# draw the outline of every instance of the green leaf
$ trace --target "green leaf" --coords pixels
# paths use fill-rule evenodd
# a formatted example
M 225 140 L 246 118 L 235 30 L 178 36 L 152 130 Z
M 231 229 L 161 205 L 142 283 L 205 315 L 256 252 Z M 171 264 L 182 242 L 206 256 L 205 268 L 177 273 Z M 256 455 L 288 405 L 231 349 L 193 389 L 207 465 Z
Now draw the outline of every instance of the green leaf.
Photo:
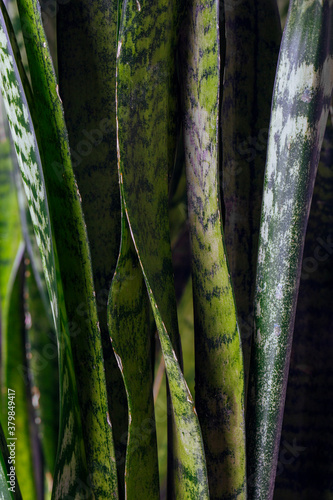
M 246 498 L 245 433 L 244 410 L 244 378 L 242 354 L 233 293 L 224 245 L 219 195 L 218 168 L 218 136 L 220 79 L 219 46 L 219 3 L 212 0 L 209 5 L 194 0 L 190 5 L 182 47 L 183 113 L 189 223 L 192 255 L 193 296 L 195 344 L 195 399 L 204 442 L 211 498 Z
M 22 241 L 22 234 L 21 230 L 18 203 L 15 187 L 13 167 L 10 154 L 10 143 L 5 131 L 4 117 L 1 116 L 0 169 L 0 294 L 1 316 L 2 343 L 1 348 L 1 380 L 3 377 L 7 362 L 7 339 L 8 331 L 7 327 L 8 311 L 12 287 L 15 279 L 18 264 L 17 257 Z
M 276 0 L 244 0 L 240 2 L 224 0 L 226 48 L 221 116 L 221 174 L 224 208 L 224 234 L 229 266 L 234 289 L 244 358 L 245 394 L 247 390 L 254 317 L 253 304 L 262 194 L 272 94 L 281 36 L 280 22 Z
M 159 499 L 159 481 L 153 395 L 153 384 L 152 347 L 154 347 L 154 338 L 151 333 L 150 322 L 150 305 L 144 279 L 131 237 L 125 213 L 123 211 L 121 244 L 119 257 L 110 292 L 109 305 L 109 326 L 113 348 L 124 379 L 127 394 L 129 418 L 125 472 L 125 484 L 126 498 Z M 138 484 L 140 484 L 140 495 L 138 491 Z
M 175 151 L 175 101 L 174 84 L 175 72 L 173 54 L 176 41 L 176 27 L 181 18 L 181 5 L 172 2 L 162 1 L 157 4 L 125 2 L 119 35 L 117 59 L 117 119 L 118 133 L 117 138 L 122 198 L 133 241 L 144 276 L 160 339 L 168 379 L 173 423 L 172 432 L 173 455 L 169 456 L 168 496 L 179 498 L 208 498 L 208 487 L 206 467 L 200 428 L 194 405 L 179 364 L 180 346 L 171 257 L 168 212 L 168 178 L 173 167 Z
M 117 497 L 117 482 L 115 458 L 111 427 L 108 420 L 107 399 L 100 330 L 98 320 L 87 234 L 82 212 L 79 192 L 73 173 L 67 134 L 59 91 L 44 31 L 38 1 L 18 1 L 20 16 L 26 27 L 24 34 L 38 119 L 40 142 L 54 241 L 58 250 L 59 266 L 67 316 L 70 324 L 76 333 L 71 338 L 74 364 L 77 383 L 88 472 L 88 483 L 99 499 Z
M 328 401 L 333 400 L 333 367 L 331 361 L 332 336 L 331 332 L 332 316 L 332 308 L 327 304 L 333 287 L 333 270 L 331 253 L 333 212 L 333 173 L 332 164 L 333 130 L 331 111 L 327 123 L 314 189 L 306 235 L 293 339 L 293 344 L 284 412 L 277 475 L 275 485 L 274 500 L 303 500 L 310 490 L 312 498 L 329 498 L 333 459 L 333 413 L 327 410 Z
M 24 246 L 22 245 L 19 256 L 15 279 L 11 293 L 8 311 L 8 331 L 4 332 L 7 336 L 4 370 L 4 379 L 2 384 L 2 388 L 7 396 L 7 390 L 14 391 L 15 399 L 14 398 L 15 405 L 13 408 L 15 412 L 14 423 L 15 427 L 14 436 L 8 432 L 7 435 L 16 438 L 15 445 L 15 463 L 16 473 L 21 485 L 21 491 L 24 498 L 28 500 L 33 500 L 37 497 L 36 480 L 34 473 L 32 437 L 30 420 L 31 416 L 31 402 L 29 378 L 23 375 L 27 373 L 26 342 L 25 334 L 24 291 Z M 8 409 L 7 404 L 3 409 L 3 421 L 6 421 Z
M 123 380 L 112 349 L 107 323 L 107 301 L 112 279 L 116 266 L 120 243 L 120 200 L 117 164 L 115 91 L 116 87 L 117 13 L 118 1 L 96 0 L 92 2 L 83 2 L 79 0 L 73 0 L 58 6 L 57 25 L 57 37 L 59 80 L 60 91 L 65 113 L 74 174 L 82 200 L 82 207 L 88 235 L 97 305 L 98 316 L 100 324 L 108 399 L 108 405 L 112 426 L 116 456 L 121 456 L 122 464 L 118 463 L 118 478 L 119 488 L 123 491 L 126 442 L 122 437 L 127 431 L 127 403 Z
M 333 80 L 332 3 L 327 0 L 320 2 L 316 0 L 311 1 L 295 0 L 290 7 L 281 47 L 273 98 L 260 233 L 255 306 L 255 335 L 251 365 L 248 410 L 248 442 L 249 490 L 252 499 L 272 498 L 273 494 L 287 380 L 305 234 L 313 188 L 332 92 Z
M 0 26 L 0 84 L 14 144 L 34 227 L 36 238 L 40 251 L 53 316 L 59 344 L 60 395 L 61 406 L 59 440 L 62 445 L 58 452 L 57 467 L 55 473 L 55 498 L 61 498 L 66 494 L 75 494 L 79 485 L 87 476 L 76 388 L 67 320 L 63 300 L 63 294 L 60 279 L 56 279 L 57 273 L 55 248 L 52 241 L 50 220 L 43 174 L 35 132 L 17 64 L 15 59 L 18 55 L 17 47 L 12 48 L 11 41 L 15 42 L 4 5 L 1 1 Z M 10 39 L 7 30 L 11 31 Z M 70 481 L 67 479 L 70 472 Z M 64 442 L 63 436 L 67 436 Z M 76 433 L 72 432 L 75 427 Z
M 44 476 L 47 487 L 52 489 L 53 475 L 55 467 L 58 437 L 59 417 L 59 383 L 57 341 L 54 329 L 50 323 L 43 304 L 30 262 L 26 267 L 25 290 L 25 304 L 27 319 L 26 323 L 28 352 L 28 366 L 31 385 L 32 401 L 36 422 L 38 422 L 38 430 L 44 461 Z

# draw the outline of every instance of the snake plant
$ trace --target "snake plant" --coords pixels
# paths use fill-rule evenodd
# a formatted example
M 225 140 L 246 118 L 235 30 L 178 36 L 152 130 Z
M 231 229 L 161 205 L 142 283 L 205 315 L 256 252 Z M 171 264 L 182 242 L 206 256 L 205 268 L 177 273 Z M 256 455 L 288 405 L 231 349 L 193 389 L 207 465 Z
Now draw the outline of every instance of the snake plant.
M 327 451 L 333 443 L 333 424 L 318 394 L 326 434 L 314 451 L 310 434 L 291 412 L 292 402 L 300 399 L 295 390 L 314 365 L 307 355 L 314 328 L 328 340 L 330 282 L 324 278 L 333 249 L 330 235 L 317 235 L 315 221 L 324 228 L 327 222 L 330 199 L 325 183 L 330 183 L 332 136 L 327 122 L 333 86 L 333 9 L 331 0 L 234 0 L 126 0 L 122 2 L 102 0 L 0 0 L 0 85 L 2 96 L 0 119 L 0 383 L 0 497 L 6 499 L 59 500 L 236 499 L 296 498 L 291 466 L 300 459 L 310 473 L 319 469 L 316 453 L 326 453 L 319 483 L 298 474 L 299 489 L 305 496 L 311 487 L 320 498 L 331 498 L 330 474 L 333 458 Z M 329 361 L 316 376 L 328 389 L 332 374 Z M 298 332 L 303 329 L 309 341 L 300 353 Z M 321 149 L 322 160 L 312 205 L 311 201 Z M 312 283 L 319 298 L 305 292 Z M 313 257 L 306 255 L 314 240 Z M 295 352 L 291 355 L 295 324 Z M 309 410 L 303 405 L 305 422 Z M 322 265 L 321 276 L 314 273 Z

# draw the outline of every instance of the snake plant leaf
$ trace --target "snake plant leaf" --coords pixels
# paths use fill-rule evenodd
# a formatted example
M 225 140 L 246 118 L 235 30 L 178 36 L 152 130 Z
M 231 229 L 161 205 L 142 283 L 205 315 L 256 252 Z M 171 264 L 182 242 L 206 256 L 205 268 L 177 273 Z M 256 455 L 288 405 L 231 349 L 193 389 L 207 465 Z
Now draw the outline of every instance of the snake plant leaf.
M 60 281 L 57 273 L 55 248 L 52 241 L 50 220 L 43 174 L 38 146 L 29 108 L 27 102 L 16 60 L 18 54 L 14 46 L 14 52 L 10 41 L 15 40 L 13 35 L 9 36 L 8 32 L 11 28 L 8 22 L 8 17 L 3 3 L 1 3 L 0 22 L 0 84 L 10 128 L 14 144 L 34 227 L 36 239 L 40 250 L 45 278 L 47 284 L 50 302 L 59 344 L 60 399 L 61 403 L 60 426 L 59 437 L 62 447 L 58 451 L 58 456 L 55 474 L 55 490 L 54 499 L 63 498 L 63 495 L 75 495 L 82 482 L 87 476 L 81 426 L 81 421 L 78 405 L 76 387 L 66 313 L 63 302 L 63 294 Z M 76 433 L 72 432 L 75 427 Z
M 57 25 L 57 38 L 59 86 L 65 114 L 72 160 L 73 169 L 82 200 L 82 207 L 88 235 L 99 320 L 101 332 L 109 412 L 112 425 L 116 456 L 120 457 L 118 465 L 118 478 L 119 488 L 123 490 L 123 483 L 126 449 L 123 437 L 127 430 L 127 403 L 123 380 L 112 349 L 107 323 L 107 300 L 112 279 L 116 266 L 120 243 L 120 198 L 117 165 L 115 88 L 116 84 L 117 16 L 118 1 L 98 0 L 91 2 L 83 2 L 79 0 L 73 0 L 58 6 Z
M 183 82 L 184 130 L 188 204 L 192 259 L 195 347 L 195 399 L 204 442 L 209 482 L 210 498 L 246 498 L 245 435 L 244 408 L 244 382 L 242 353 L 233 294 L 224 245 L 220 210 L 218 172 L 218 138 L 220 77 L 219 56 L 219 2 L 212 2 L 208 5 L 196 0 L 191 2 L 185 38 L 182 42 L 183 51 L 182 78 Z
M 38 2 L 35 0 L 26 2 L 18 1 L 20 17 L 26 28 L 24 33 L 40 133 L 40 146 L 44 167 L 45 184 L 47 191 L 54 239 L 57 247 L 60 273 L 67 315 L 70 325 L 75 327 L 76 334 L 71 336 L 71 340 L 80 407 L 89 481 L 93 491 L 99 499 L 117 497 L 117 481 L 115 457 L 111 428 L 108 416 L 107 395 L 100 333 L 87 234 L 80 201 L 80 195 L 72 169 L 69 146 L 60 95 L 43 26 Z
M 48 292 L 43 270 L 43 266 L 39 250 L 34 231 L 33 223 L 31 218 L 27 199 L 25 193 L 14 148 L 13 146 L 11 149 L 12 159 L 14 167 L 14 176 L 20 214 L 21 227 L 26 248 L 26 251 L 30 259 L 32 270 L 44 308 L 44 314 L 46 314 L 50 325 L 53 325 L 52 313 L 48 296 Z
M 333 289 L 332 242 L 333 207 L 333 128 L 331 112 L 327 122 L 315 184 L 305 242 L 293 340 L 279 455 L 279 461 L 275 485 L 274 500 L 301 500 L 310 495 L 314 498 L 329 498 L 332 473 L 333 455 L 333 413 L 327 410 L 333 398 L 333 369 L 331 361 L 333 342 L 331 331 L 333 316 L 332 308 L 326 306 Z
M 5 123 L 5 118 L 1 109 L 0 135 L 1 139 L 0 146 L 0 244 L 0 292 L 2 344 L 1 347 L 1 379 L 3 379 L 4 372 L 7 361 L 7 342 L 8 330 L 7 325 L 8 313 L 11 291 L 14 282 L 21 253 L 20 248 L 22 242 L 22 238 L 18 205 L 17 197 L 15 187 L 13 167 L 10 154 L 10 140 L 6 138 Z
M 26 257 L 25 289 L 26 329 L 27 327 L 28 365 L 31 387 L 32 403 L 38 427 L 38 433 L 44 460 L 44 476 L 49 495 L 52 491 L 53 474 L 56 459 L 59 424 L 59 398 L 57 340 L 54 329 L 50 323 L 44 307 L 30 261 Z
M 129 418 L 125 473 L 125 484 L 126 498 L 159 499 L 159 480 L 156 435 L 154 412 L 153 387 L 152 346 L 154 346 L 154 338 L 151 334 L 150 323 L 150 304 L 144 279 L 132 240 L 125 213 L 123 211 L 120 253 L 110 292 L 109 305 L 109 326 L 112 337 L 112 344 L 123 376 L 127 394 Z M 140 492 L 137 491 L 140 483 Z
M 260 232 L 255 305 L 255 338 L 251 363 L 248 410 L 248 457 L 249 491 L 252 499 L 272 498 L 273 493 L 287 380 L 305 233 L 320 150 L 324 134 L 333 85 L 333 75 L 332 2 L 294 0 L 291 4 L 283 37 L 274 89 L 267 158 Z
M 272 95 L 281 35 L 280 20 L 276 0 L 247 0 L 239 2 L 225 0 L 226 59 L 224 71 L 224 76 L 221 121 L 222 137 L 221 172 L 224 209 L 224 232 L 229 266 L 234 288 L 244 359 L 245 393 L 247 389 L 254 318 L 253 303 L 262 193 Z
M 16 439 L 15 444 L 15 467 L 17 476 L 20 482 L 21 492 L 24 498 L 28 500 L 33 500 L 37 498 L 36 477 L 34 477 L 34 473 L 32 433 L 30 432 L 31 404 L 29 379 L 21 375 L 27 372 L 26 344 L 25 333 L 24 292 L 24 245 L 22 245 L 16 274 L 12 289 L 8 311 L 8 327 L 6 351 L 6 359 L 4 377 L 2 384 L 3 389 L 7 395 L 8 390 L 15 391 L 15 418 L 14 422 L 16 431 L 8 432 L 8 437 L 13 432 Z M 5 421 L 6 416 L 3 410 L 3 421 Z M 8 411 L 7 404 L 5 409 Z
M 15 479 L 15 483 L 14 492 L 8 488 L 12 486 L 7 483 L 8 479 L 11 469 L 10 456 L 8 451 L 7 442 L 3 430 L 1 423 L 0 425 L 0 493 L 3 500 L 22 500 L 21 494 L 16 475 L 14 475 Z
M 196 412 L 178 361 L 180 350 L 171 258 L 168 213 L 168 177 L 173 165 L 175 149 L 175 131 L 174 127 L 175 99 L 173 92 L 174 64 L 173 54 L 176 38 L 175 30 L 179 19 L 179 5 L 162 0 L 157 4 L 124 2 L 122 20 L 119 34 L 117 60 L 117 136 L 120 182 L 126 215 L 128 220 L 133 241 L 144 276 L 151 303 L 164 357 L 172 405 L 173 431 L 173 456 L 169 458 L 169 475 L 168 496 L 179 498 L 208 498 L 208 487 L 202 439 Z

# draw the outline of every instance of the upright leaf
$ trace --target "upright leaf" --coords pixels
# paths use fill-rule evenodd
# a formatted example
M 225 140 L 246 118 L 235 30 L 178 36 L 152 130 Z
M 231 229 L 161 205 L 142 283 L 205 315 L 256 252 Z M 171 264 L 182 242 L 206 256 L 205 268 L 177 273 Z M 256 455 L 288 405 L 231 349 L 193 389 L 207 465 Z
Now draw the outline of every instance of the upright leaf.
M 81 484 L 87 475 L 79 409 L 67 320 L 63 300 L 63 293 L 56 265 L 57 260 L 55 248 L 52 241 L 50 220 L 45 186 L 39 151 L 30 112 L 20 74 L 18 68 L 20 64 L 18 51 L 5 8 L 1 1 L 0 24 L 0 84 L 14 144 L 34 227 L 37 242 L 40 250 L 44 273 L 48 289 L 50 303 L 59 344 L 60 401 L 61 405 L 59 441 L 63 445 L 58 450 L 57 466 L 55 472 L 56 477 L 54 498 L 61 498 L 65 495 L 76 494 Z M 76 433 L 72 432 L 75 427 Z
M 15 416 L 13 421 L 15 428 L 13 437 L 16 438 L 15 445 L 15 467 L 17 476 L 21 486 L 21 491 L 24 498 L 28 500 L 35 500 L 37 496 L 36 478 L 34 473 L 33 450 L 33 446 L 30 420 L 32 416 L 31 408 L 30 385 L 30 381 L 28 377 L 23 375 L 27 370 L 24 303 L 24 246 L 22 246 L 16 274 L 10 298 L 8 313 L 8 326 L 6 356 L 4 379 L 2 385 L 2 389 L 7 393 L 8 389 L 15 394 L 15 406 L 13 406 Z M 7 404 L 4 410 L 8 411 Z
M 255 307 L 255 336 L 251 366 L 248 415 L 248 453 L 249 490 L 252 499 L 272 498 L 273 494 L 286 389 L 305 234 L 315 177 L 331 98 L 333 82 L 333 40 L 332 35 L 333 7 L 331 1 L 305 0 L 295 0 L 291 3 L 281 46 L 273 99 L 264 190 L 259 246 Z
M 169 498 L 208 498 L 208 489 L 205 460 L 200 429 L 195 409 L 179 364 L 180 348 L 171 256 L 168 214 L 168 177 L 173 165 L 175 150 L 175 129 L 174 56 L 177 23 L 181 18 L 181 6 L 174 2 L 162 0 L 157 3 L 149 2 L 124 2 L 118 43 L 117 64 L 117 136 L 120 182 L 125 212 L 141 268 L 143 272 L 159 335 L 169 384 L 173 425 L 173 451 L 169 463 Z
M 182 42 L 183 52 L 182 77 L 184 84 L 183 96 L 184 130 L 189 221 L 191 242 L 195 343 L 195 400 L 202 431 L 207 462 L 210 498 L 246 498 L 244 396 L 243 361 L 232 288 L 223 240 L 219 193 L 218 170 L 218 138 L 220 85 L 219 18 L 219 2 L 212 1 L 209 5 L 195 0 L 190 4 L 185 38 Z
M 38 120 L 45 179 L 53 231 L 58 251 L 59 266 L 68 320 L 75 327 L 76 335 L 71 337 L 76 377 L 78 382 L 78 396 L 80 405 L 88 471 L 88 481 L 93 491 L 99 499 L 117 497 L 117 478 L 111 426 L 108 417 L 107 397 L 101 340 L 96 304 L 87 234 L 82 212 L 79 193 L 72 169 L 68 139 L 59 91 L 43 27 L 38 0 L 24 1 L 18 1 L 21 20 L 25 21 L 26 29 L 24 33 Z
M 333 311 L 328 301 L 333 289 L 332 243 L 333 201 L 333 128 L 331 112 L 328 118 L 314 190 L 306 235 L 297 308 L 282 430 L 274 495 L 274 500 L 301 500 L 308 497 L 329 499 L 331 495 L 333 460 L 333 413 L 329 411 L 333 400 L 333 367 L 331 361 L 333 342 L 331 327 L 333 320 Z
M 25 259 L 27 262 L 25 284 L 25 305 L 27 336 L 27 344 L 29 357 L 28 364 L 31 386 L 31 393 L 35 419 L 38 425 L 38 433 L 44 460 L 44 477 L 47 489 L 52 489 L 53 475 L 55 467 L 59 425 L 59 382 L 57 345 L 55 332 L 50 323 L 44 307 L 29 259 Z
M 87 229 L 102 341 L 107 388 L 109 412 L 112 424 L 119 474 L 119 487 L 123 489 L 123 480 L 126 449 L 124 436 L 127 430 L 127 404 L 123 381 L 111 346 L 107 323 L 107 300 L 112 279 L 116 266 L 120 243 L 120 198 L 117 165 L 116 132 L 116 105 L 115 101 L 118 6 L 118 0 L 96 0 L 92 2 L 83 2 L 79 0 L 73 0 L 58 6 L 57 25 L 57 44 L 60 94 L 63 102 L 70 145 L 73 168 L 82 200 L 82 208 Z
M 123 376 L 127 394 L 129 418 L 125 473 L 125 484 L 126 498 L 135 498 L 138 494 L 137 488 L 140 483 L 140 498 L 159 499 L 159 485 L 157 451 L 153 395 L 153 382 L 152 349 L 154 345 L 154 338 L 151 334 L 149 309 L 150 305 L 144 279 L 131 237 L 124 210 L 122 216 L 122 229 L 120 253 L 110 292 L 109 307 L 109 322 L 112 344 Z

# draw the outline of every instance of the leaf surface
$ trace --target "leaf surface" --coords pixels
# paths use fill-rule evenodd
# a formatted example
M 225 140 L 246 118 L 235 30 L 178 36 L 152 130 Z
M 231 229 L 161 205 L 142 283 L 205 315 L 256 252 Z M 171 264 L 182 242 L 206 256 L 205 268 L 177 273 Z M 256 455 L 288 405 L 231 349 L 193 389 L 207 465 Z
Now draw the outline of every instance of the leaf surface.
M 305 235 L 316 172 L 330 104 L 333 82 L 332 2 L 294 0 L 290 5 L 287 22 L 282 41 L 273 98 L 264 188 L 259 245 L 255 305 L 255 332 L 249 390 L 248 433 L 249 490 L 252 499 L 273 498 L 273 493 L 285 397 Z
M 191 240 L 192 262 L 195 350 L 195 400 L 203 436 L 209 480 L 210 498 L 246 498 L 245 433 L 244 410 L 244 382 L 243 361 L 232 286 L 224 247 L 219 195 L 218 166 L 218 139 L 220 78 L 219 27 L 219 3 L 212 0 L 209 4 L 193 1 L 189 8 L 185 37 L 182 43 L 183 114 L 189 223 Z

